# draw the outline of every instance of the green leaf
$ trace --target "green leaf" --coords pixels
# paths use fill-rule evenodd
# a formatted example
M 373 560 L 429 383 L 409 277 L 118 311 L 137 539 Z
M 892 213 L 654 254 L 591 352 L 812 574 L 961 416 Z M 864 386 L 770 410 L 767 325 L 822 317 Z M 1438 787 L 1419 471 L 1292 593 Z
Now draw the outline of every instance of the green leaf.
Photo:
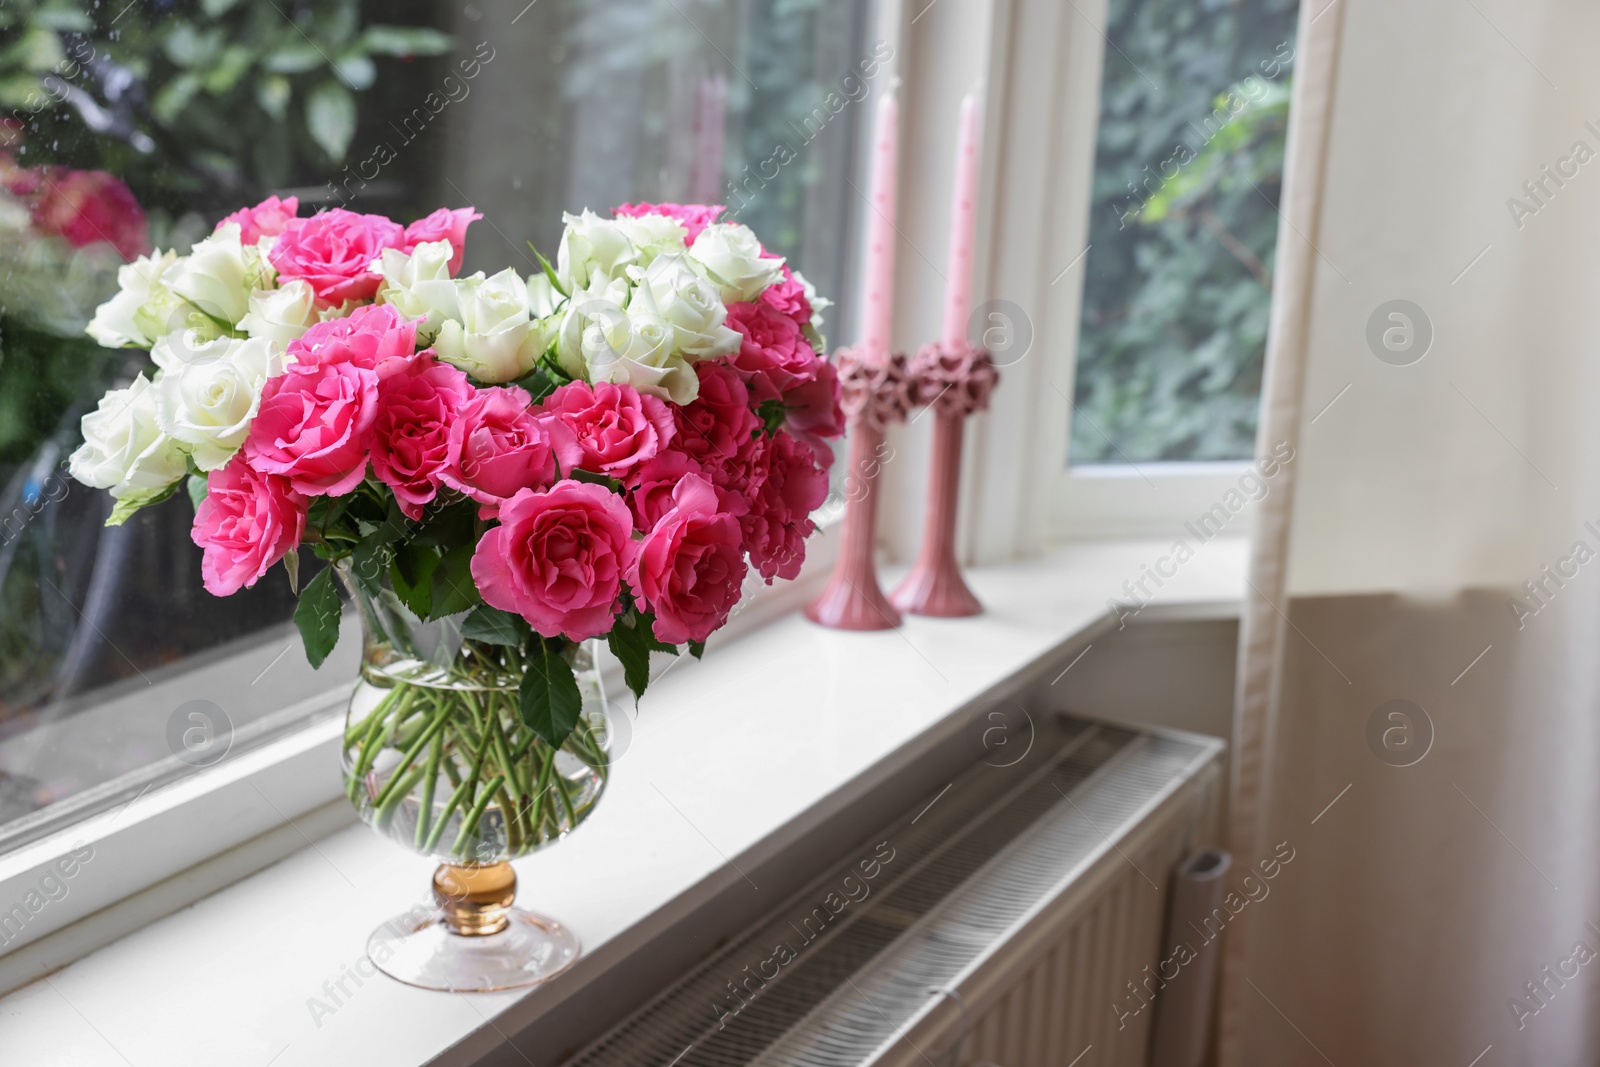
M 349 53 L 338 58 L 334 65 L 341 81 L 352 90 L 365 90 L 372 86 L 376 78 L 376 67 L 372 60 L 364 55 Z
M 535 639 L 535 646 L 520 687 L 520 711 L 524 723 L 552 747 L 560 747 L 575 726 L 582 710 L 582 698 L 571 666 L 557 650 L 558 642 Z
M 193 71 L 186 71 L 166 84 L 152 101 L 151 109 L 158 121 L 167 126 L 173 125 L 202 87 L 201 77 Z
M 758 416 L 762 419 L 764 432 L 769 436 L 782 427 L 787 417 L 787 408 L 780 397 L 760 402 L 757 409 Z
M 325 568 L 307 583 L 300 595 L 293 619 L 301 634 L 307 659 L 314 668 L 319 668 L 337 643 L 341 610 L 340 601 L 333 580 L 333 567 Z
M 251 49 L 236 44 L 226 47 L 215 64 L 205 76 L 204 83 L 206 91 L 213 95 L 221 95 L 231 90 L 253 63 L 255 56 Z
M 462 634 L 464 638 L 490 644 L 503 645 L 515 647 L 531 632 L 529 626 L 521 616 L 486 605 L 479 605 L 462 622 Z
M 305 40 L 296 33 L 269 54 L 263 62 L 264 69 L 274 73 L 285 74 L 303 73 L 317 68 L 327 62 L 316 46 Z
M 41 110 L 55 105 L 55 98 L 44 94 L 40 79 L 33 75 L 21 72 L 7 75 L 0 75 L 0 106 L 11 107 L 23 107 L 30 101 L 41 106 Z
M 559 387 L 559 382 L 545 369 L 540 367 L 511 384 L 528 391 L 532 405 L 538 405 Z
M 601 473 L 593 472 L 581 469 L 574 469 L 565 473 L 566 477 L 582 482 L 599 485 L 612 492 L 621 493 L 621 483 L 614 478 Z
M 641 629 L 644 634 L 647 647 L 652 651 L 657 651 L 676 656 L 680 654 L 680 649 L 676 646 L 659 640 L 655 635 L 653 629 L 655 619 L 653 614 L 640 610 L 638 614 Z
M 225 13 L 236 6 L 239 0 L 202 0 L 201 9 L 208 17 L 215 18 Z
M 178 480 L 163 488 L 147 490 L 136 490 L 116 499 L 112 512 L 105 522 L 104 526 L 119 526 L 140 509 L 160 503 L 176 494 L 183 481 Z
M 208 497 L 208 482 L 206 476 L 201 474 L 190 474 L 185 482 L 188 495 L 196 511 L 202 502 Z
M 623 667 L 626 684 L 635 695 L 636 701 L 641 698 L 649 682 L 649 662 L 650 648 L 647 642 L 645 631 L 636 626 L 629 626 L 625 620 L 618 620 L 608 635 L 608 646 Z
M 553 266 L 538 250 L 531 241 L 527 243 L 539 263 L 555 291 L 566 297 L 570 295 L 561 284 Z
M 702 658 L 705 646 L 705 641 L 690 641 L 687 646 L 689 651 L 697 660 Z
M 389 564 L 387 542 L 374 537 L 368 537 L 359 542 L 351 552 L 350 573 L 358 585 L 371 594 L 379 592 L 381 579 Z
M 431 578 L 440 561 L 440 556 L 426 547 L 412 542 L 399 546 L 390 565 L 391 582 L 397 595 L 418 618 L 428 618 L 431 610 Z
M 357 112 L 355 101 L 350 92 L 340 84 L 330 80 L 321 83 L 311 90 L 306 103 L 306 119 L 308 130 L 313 140 L 335 162 L 342 161 L 356 128 Z
M 264 74 L 259 79 L 256 86 L 256 100 L 261 109 L 277 122 L 282 122 L 286 116 L 292 90 L 291 84 L 288 78 L 280 74 Z
M 453 42 L 450 36 L 436 30 L 420 27 L 406 27 L 386 25 L 374 25 L 365 30 L 357 41 L 356 47 L 370 53 L 399 57 L 438 55 L 448 51 Z
M 462 612 L 482 602 L 470 569 L 476 545 L 469 541 L 448 550 L 441 559 L 431 575 L 431 618 L 438 618 Z
M 470 500 L 463 500 L 455 504 L 430 510 L 426 516 L 425 523 L 419 527 L 411 540 L 415 545 L 445 548 L 466 543 L 476 543 L 478 536 L 476 528 L 477 503 Z
M 223 33 L 219 27 L 203 32 L 195 28 L 193 24 L 182 20 L 174 20 L 173 28 L 168 34 L 164 43 L 164 51 L 173 64 L 184 69 L 208 65 L 213 61 L 222 45 Z

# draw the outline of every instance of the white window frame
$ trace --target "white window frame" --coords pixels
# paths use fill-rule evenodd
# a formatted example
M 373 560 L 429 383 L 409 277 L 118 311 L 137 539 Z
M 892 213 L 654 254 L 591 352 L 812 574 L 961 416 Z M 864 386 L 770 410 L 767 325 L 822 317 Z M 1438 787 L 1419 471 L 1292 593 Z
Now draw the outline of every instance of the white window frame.
M 968 563 L 996 563 L 1037 554 L 1049 545 L 1070 540 L 1182 536 L 1183 526 L 1223 499 L 1250 467 L 1249 462 L 1068 465 L 1092 182 L 1106 36 L 1107 0 L 990 0 L 962 5 L 959 18 L 946 13 L 937 25 L 941 36 L 917 36 L 932 20 L 919 20 L 904 51 L 909 68 L 940 70 L 945 86 L 919 95 L 937 113 L 911 116 L 913 147 L 918 158 L 943 161 L 952 155 L 954 100 L 988 70 L 975 290 L 977 301 L 1005 301 L 1023 310 L 1033 334 L 1027 354 L 1002 368 L 1002 383 L 988 411 L 970 418 L 963 479 L 962 556 Z M 927 418 L 890 435 L 896 461 L 886 469 L 888 514 L 879 519 L 892 558 L 909 560 L 919 544 L 930 423 Z M 902 235 L 942 267 L 949 190 L 943 166 L 917 178 L 926 195 L 901 212 Z M 897 295 L 897 339 L 936 336 L 941 291 L 902 285 Z M 926 0 L 906 0 L 919 14 L 927 10 Z

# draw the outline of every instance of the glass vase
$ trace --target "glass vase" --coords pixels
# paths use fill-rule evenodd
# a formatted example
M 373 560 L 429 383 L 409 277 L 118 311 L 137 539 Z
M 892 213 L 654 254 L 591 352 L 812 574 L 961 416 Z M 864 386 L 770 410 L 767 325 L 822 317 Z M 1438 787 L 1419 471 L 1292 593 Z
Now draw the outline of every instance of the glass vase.
M 432 880 L 433 906 L 420 906 L 383 924 L 368 940 L 368 955 L 377 967 L 398 980 L 429 989 L 484 992 L 537 984 L 568 968 L 580 954 L 578 938 L 559 922 L 513 906 L 517 878 L 509 863 L 563 837 L 590 815 L 604 788 L 608 772 L 606 698 L 594 660 L 593 642 L 569 645 L 564 654 L 574 668 L 584 703 L 577 725 L 561 746 L 552 747 L 522 721 L 518 691 L 527 660 L 521 647 L 463 637 L 464 614 L 422 622 L 386 582 L 358 582 L 347 563 L 338 572 L 359 610 L 364 642 L 360 675 L 346 718 L 342 762 L 346 793 L 363 820 L 393 842 L 440 862 Z

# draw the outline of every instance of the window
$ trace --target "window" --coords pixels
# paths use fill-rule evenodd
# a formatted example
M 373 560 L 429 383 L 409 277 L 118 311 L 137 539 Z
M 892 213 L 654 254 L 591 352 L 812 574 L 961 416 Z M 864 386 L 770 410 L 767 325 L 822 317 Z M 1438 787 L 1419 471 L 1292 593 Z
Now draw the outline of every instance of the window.
M 109 498 L 68 481 L 63 463 L 78 442 L 78 421 L 110 385 L 127 382 L 147 362 L 142 354 L 98 348 L 82 331 L 95 306 L 114 291 L 117 266 L 151 247 L 187 247 L 226 213 L 270 194 L 299 196 L 302 212 L 335 205 L 409 221 L 440 205 L 479 207 L 464 269 L 538 268 L 528 241 L 552 255 L 562 213 L 638 200 L 722 201 L 841 304 L 853 197 L 843 176 L 851 166 L 858 109 L 819 106 L 868 55 L 864 2 L 579 0 L 561 5 L 492 0 L 455 4 L 310 0 L 280 5 L 217 0 L 74 6 L 23 0 L 0 7 L 0 402 L 0 853 L 91 813 L 123 805 L 150 786 L 334 711 L 319 695 L 348 684 L 355 642 L 342 642 L 346 661 L 312 673 L 288 622 L 295 601 L 277 570 L 252 589 L 219 601 L 200 589 L 199 554 L 187 538 L 193 508 L 181 495 L 108 529 Z
M 1295 0 L 1110 0 L 1100 101 L 1070 447 L 1072 464 L 1146 464 L 1159 461 L 1245 460 L 1253 451 L 1267 324 L 1294 43 Z

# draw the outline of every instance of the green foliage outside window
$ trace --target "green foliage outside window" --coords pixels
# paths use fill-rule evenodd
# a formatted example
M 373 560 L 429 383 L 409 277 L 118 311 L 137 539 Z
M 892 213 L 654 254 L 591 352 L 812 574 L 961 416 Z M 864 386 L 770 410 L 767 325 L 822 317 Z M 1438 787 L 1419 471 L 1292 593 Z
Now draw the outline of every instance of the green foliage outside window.
M 1295 0 L 1111 0 L 1095 167 L 1071 447 L 1073 463 L 1247 458 L 1253 450 L 1270 295 L 1294 41 Z
M 380 63 L 441 54 L 451 46 L 449 36 L 428 27 L 387 24 L 412 4 L 377 5 L 364 15 L 359 0 L 318 0 L 314 3 L 225 0 L 85 4 L 80 0 L 10 0 L 0 7 L 0 115 L 22 120 L 26 144 L 41 147 L 52 163 L 111 171 L 128 183 L 147 210 L 165 208 L 176 214 L 199 202 L 214 212 L 258 199 L 267 190 L 296 184 L 315 185 L 342 164 L 358 124 L 361 96 L 379 83 Z

